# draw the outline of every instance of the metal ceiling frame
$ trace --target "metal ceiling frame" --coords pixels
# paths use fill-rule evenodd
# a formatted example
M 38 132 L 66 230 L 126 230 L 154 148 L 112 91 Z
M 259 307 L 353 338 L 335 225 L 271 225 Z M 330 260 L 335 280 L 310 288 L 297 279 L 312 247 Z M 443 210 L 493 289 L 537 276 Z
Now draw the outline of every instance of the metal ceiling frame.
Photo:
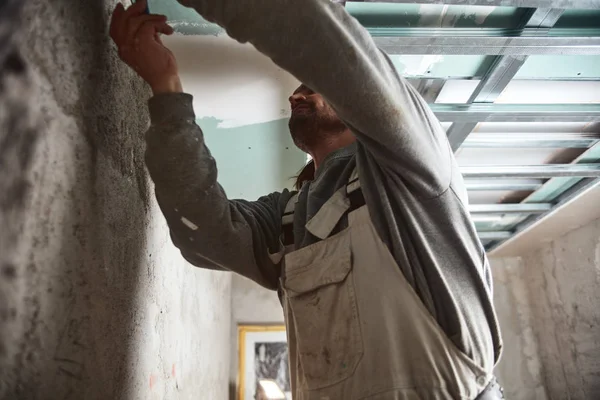
M 600 184 L 600 133 L 569 134 L 565 133 L 544 133 L 472 134 L 479 122 L 600 122 L 600 104 L 493 104 L 515 77 L 530 55 L 600 55 L 600 34 L 597 29 L 552 29 L 566 9 L 600 9 L 600 0 L 365 0 L 356 2 L 379 3 L 500 6 L 528 8 L 524 23 L 512 29 L 418 28 L 367 28 L 380 48 L 390 54 L 451 55 L 493 55 L 497 56 L 465 104 L 436 104 L 435 102 L 445 83 L 444 79 L 411 79 L 411 83 L 417 88 L 441 122 L 453 122 L 446 133 L 453 151 L 463 147 L 494 148 L 509 147 L 580 148 L 587 149 L 573 164 L 561 165 L 552 164 L 525 166 L 462 166 L 461 170 L 468 191 L 492 191 L 533 192 L 521 203 L 473 204 L 468 207 L 475 221 L 478 216 L 512 220 L 516 223 L 508 230 L 477 230 L 480 240 L 487 241 L 486 250 L 491 251 L 554 213 L 562 207 Z M 535 179 L 538 182 L 514 182 L 514 180 Z
M 480 82 L 466 103 L 493 103 L 507 86 L 527 60 L 527 56 L 505 55 L 496 58 L 494 63 L 488 72 Z M 525 24 L 525 27 L 536 27 L 551 28 L 558 20 L 563 13 L 563 9 L 536 9 L 531 14 L 528 20 Z M 476 126 L 478 122 L 464 122 L 458 124 L 456 123 L 451 125 L 447 132 L 448 137 L 453 151 L 457 151 L 460 146 L 473 130 Z
M 497 56 L 491 66 L 465 104 L 436 104 L 435 100 L 443 88 L 444 79 L 412 79 L 413 84 L 424 97 L 439 120 L 452 123 L 446 132 L 453 151 L 463 147 L 495 148 L 508 147 L 582 148 L 587 150 L 571 164 L 564 165 L 500 166 L 465 166 L 461 168 L 468 191 L 492 191 L 533 192 L 524 201 L 514 204 L 486 204 L 470 205 L 469 210 L 473 216 L 497 215 L 502 221 L 507 220 L 516 222 L 509 229 L 478 231 L 480 239 L 487 242 L 487 250 L 494 249 L 553 213 L 559 208 L 596 186 L 600 185 L 600 133 L 569 134 L 545 133 L 473 134 L 474 128 L 481 122 L 600 122 L 600 104 L 493 104 L 531 55 L 600 55 L 600 35 L 597 29 L 552 29 L 566 9 L 600 9 L 600 0 L 365 0 L 356 2 L 420 4 L 500 6 L 528 8 L 523 25 L 511 29 L 419 28 L 368 28 L 378 46 L 390 54 L 451 55 L 478 55 Z M 534 179 L 538 182 L 515 182 L 514 180 Z
M 534 133 L 528 132 L 492 133 L 485 133 L 473 132 L 468 135 L 466 139 L 462 144 L 462 148 L 522 148 L 526 147 L 533 148 L 589 148 L 600 141 L 600 134 L 590 133 L 552 133 L 538 132 Z
M 588 192 L 600 186 L 600 178 L 588 178 L 582 180 L 571 188 L 560 195 L 557 200 L 548 211 L 528 218 L 524 221 L 518 224 L 515 229 L 506 231 L 501 235 L 494 235 L 495 231 L 486 237 L 485 232 L 477 232 L 481 240 L 493 240 L 486 247 L 486 251 L 492 251 L 496 249 L 506 241 L 511 239 L 517 235 L 531 228 L 541 222 L 542 220 L 551 216 L 557 212 L 563 207 L 584 195 Z
M 492 191 L 533 192 L 521 203 L 481 204 L 469 205 L 469 211 L 474 217 L 490 215 L 503 221 L 507 219 L 516 223 L 508 229 L 477 231 L 480 239 L 487 242 L 486 250 L 494 249 L 553 213 L 559 208 L 600 184 L 600 133 L 567 134 L 563 133 L 544 133 L 472 134 L 479 122 L 600 122 L 600 104 L 493 104 L 515 76 L 531 55 L 600 55 L 600 35 L 597 29 L 552 29 L 566 9 L 600 9 L 600 0 L 365 0 L 356 2 L 419 4 L 498 6 L 528 8 L 523 24 L 512 29 L 418 28 L 367 28 L 380 48 L 390 54 L 451 55 L 478 55 L 497 56 L 465 104 L 436 104 L 435 100 L 445 85 L 443 79 L 411 79 L 412 83 L 423 96 L 441 122 L 453 122 L 446 132 L 453 151 L 463 147 L 493 148 L 510 147 L 581 148 L 587 150 L 571 164 L 561 165 L 552 164 L 524 166 L 462 166 L 461 170 L 468 191 Z M 514 180 L 536 179 L 536 182 L 515 182 Z
M 460 167 L 461 173 L 465 179 L 506 179 L 510 178 L 519 179 L 529 179 L 563 177 L 600 177 L 600 163 L 598 164 L 550 164 L 526 166 L 522 165 L 479 166 L 464 166 Z
M 536 204 L 475 204 L 469 205 L 469 212 L 473 214 L 541 214 L 550 211 L 552 207 L 552 203 L 538 203 Z
M 467 123 L 490 122 L 589 122 L 600 121 L 600 104 L 513 104 L 481 103 L 463 104 L 435 103 L 429 106 L 440 122 L 456 122 Z M 453 132 L 447 132 L 453 148 L 459 143 L 453 141 Z
M 516 182 L 480 182 L 466 181 L 465 184 L 467 191 L 517 191 L 534 192 L 542 187 L 542 183 Z
M 530 8 L 549 8 L 554 7 L 568 9 L 600 9 L 600 0 L 355 0 L 353 1 L 345 1 L 345 3 L 359 2 L 370 3 L 387 3 L 410 4 L 443 5 L 478 6 L 492 6 L 507 7 Z
M 600 38 L 580 36 L 576 37 L 542 36 L 496 36 L 492 37 L 470 36 L 441 36 L 377 37 L 373 38 L 378 47 L 390 54 L 463 55 L 511 55 L 515 56 L 532 55 L 600 55 Z

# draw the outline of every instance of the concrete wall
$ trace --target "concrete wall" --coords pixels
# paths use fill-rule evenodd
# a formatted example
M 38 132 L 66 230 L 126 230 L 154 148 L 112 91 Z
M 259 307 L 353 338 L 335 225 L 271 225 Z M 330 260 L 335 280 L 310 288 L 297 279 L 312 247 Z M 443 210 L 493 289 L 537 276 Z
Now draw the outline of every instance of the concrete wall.
M 505 347 L 504 357 L 498 368 L 498 375 L 506 387 L 510 399 L 595 399 L 600 397 L 600 220 L 596 220 L 517 259 L 492 259 L 496 283 L 495 298 L 502 325 Z
M 503 386 L 508 399 L 519 400 L 544 400 L 548 398 L 548 392 L 545 385 L 540 357 L 540 350 L 536 334 L 534 317 L 529 295 L 532 289 L 528 284 L 524 276 L 524 265 L 521 258 L 491 259 L 494 281 L 494 302 L 501 327 L 504 344 L 503 355 L 496 369 L 496 375 Z
M 110 13 L 116 1 L 31 0 L 26 2 L 20 46 L 28 67 L 22 72 L 16 62 L 6 65 L 0 88 L 0 270 L 0 399 L 226 399 L 229 369 L 230 273 L 201 271 L 187 264 L 172 245 L 162 216 L 158 210 L 143 162 L 143 134 L 149 122 L 145 103 L 151 92 L 118 58 L 107 33 Z M 0 35 L 12 29 L 2 25 Z

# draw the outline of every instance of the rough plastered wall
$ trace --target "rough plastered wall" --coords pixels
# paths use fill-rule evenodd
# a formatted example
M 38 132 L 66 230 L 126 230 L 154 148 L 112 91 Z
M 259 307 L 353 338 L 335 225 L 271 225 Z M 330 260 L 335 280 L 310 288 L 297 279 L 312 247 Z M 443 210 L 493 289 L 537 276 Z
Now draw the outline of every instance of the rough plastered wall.
M 600 399 L 600 220 L 596 220 L 516 259 L 496 259 L 492 261 L 495 278 L 495 300 L 502 326 L 505 343 L 505 352 L 497 373 L 506 387 L 510 399 Z
M 548 393 L 544 381 L 538 343 L 534 326 L 536 322 L 529 297 L 531 289 L 524 276 L 524 267 L 521 257 L 491 259 L 494 282 L 494 301 L 498 318 L 501 328 L 504 345 L 503 354 L 495 372 L 504 389 L 507 398 L 517 400 L 543 400 L 548 399 Z M 538 288 L 536 294 L 544 289 Z
M 0 67 L 2 71 L 0 98 L 0 399 L 226 399 L 229 370 L 230 298 L 231 274 L 198 270 L 186 263 L 170 242 L 166 225 L 157 207 L 143 161 L 143 134 L 148 125 L 146 102 L 150 90 L 119 60 L 107 34 L 110 13 L 115 1 L 30 0 L 25 2 L 19 46 L 26 62 L 22 66 L 15 55 L 5 64 L 6 32 L 17 32 L 5 22 L 15 20 L 3 7 L 19 1 L 0 2 Z

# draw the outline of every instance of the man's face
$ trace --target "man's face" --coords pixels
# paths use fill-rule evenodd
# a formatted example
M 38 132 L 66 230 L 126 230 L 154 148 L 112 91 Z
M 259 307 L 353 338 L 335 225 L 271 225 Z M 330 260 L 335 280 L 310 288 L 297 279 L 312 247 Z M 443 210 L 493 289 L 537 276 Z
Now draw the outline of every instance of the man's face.
M 328 105 L 320 94 L 316 93 L 303 84 L 295 90 L 293 94 L 289 98 L 292 114 L 289 121 L 289 127 L 291 135 L 296 145 L 301 149 L 305 151 L 318 145 L 321 140 L 344 131 L 345 126 L 332 108 Z

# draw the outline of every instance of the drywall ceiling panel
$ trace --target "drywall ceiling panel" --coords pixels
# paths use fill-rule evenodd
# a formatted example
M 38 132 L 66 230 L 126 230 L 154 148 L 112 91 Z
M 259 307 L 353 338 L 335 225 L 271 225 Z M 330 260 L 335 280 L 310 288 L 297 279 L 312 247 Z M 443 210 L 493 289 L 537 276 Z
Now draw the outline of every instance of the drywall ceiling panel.
M 445 84 L 434 103 L 467 103 L 469 98 L 479 83 L 479 80 L 448 80 Z
M 564 11 L 561 17 L 554 26 L 558 28 L 598 28 L 600 25 L 600 10 L 584 9 L 569 9 Z
M 600 56 L 553 56 L 542 55 L 538 56 L 530 56 L 516 74 L 514 79 L 591 79 L 600 77 Z

